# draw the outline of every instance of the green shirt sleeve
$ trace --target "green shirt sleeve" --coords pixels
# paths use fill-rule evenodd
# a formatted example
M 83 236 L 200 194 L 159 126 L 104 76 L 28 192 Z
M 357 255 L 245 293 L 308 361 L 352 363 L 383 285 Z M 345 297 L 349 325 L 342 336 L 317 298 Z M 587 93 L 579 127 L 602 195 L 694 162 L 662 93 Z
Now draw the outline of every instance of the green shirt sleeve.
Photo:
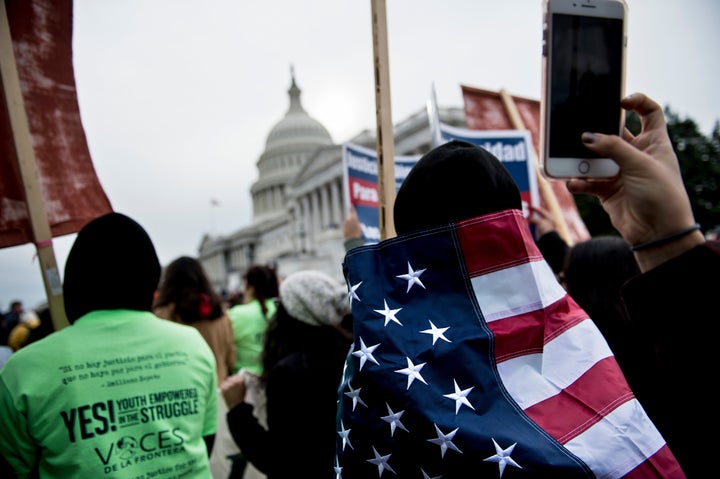
M 22 409 L 22 401 L 17 405 L 4 380 L 0 376 L 0 452 L 15 471 L 18 477 L 26 477 L 32 471 L 37 454 L 32 439 L 28 433 L 28 424 L 27 419 Z

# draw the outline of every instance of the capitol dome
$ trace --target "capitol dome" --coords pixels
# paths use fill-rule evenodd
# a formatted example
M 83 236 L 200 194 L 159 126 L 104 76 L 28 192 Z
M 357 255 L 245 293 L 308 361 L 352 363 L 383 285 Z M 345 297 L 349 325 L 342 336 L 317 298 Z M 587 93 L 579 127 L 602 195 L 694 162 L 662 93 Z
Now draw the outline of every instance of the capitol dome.
M 311 146 L 315 147 L 333 144 L 332 139 L 328 131 L 321 123 L 310 116 L 303 108 L 300 99 L 301 90 L 296 85 L 294 74 L 292 74 L 292 82 L 288 93 L 290 97 L 290 105 L 286 114 L 271 130 L 266 140 L 265 155 L 270 154 L 298 146 L 304 147 Z
M 291 184 L 310 157 L 322 147 L 333 145 L 333 141 L 327 129 L 304 110 L 300 100 L 301 89 L 296 85 L 294 73 L 291 67 L 291 85 L 288 91 L 290 101 L 290 105 L 285 115 L 270 131 L 267 137 L 265 148 L 257 162 L 259 178 L 250 188 L 253 202 L 253 218 L 256 223 L 285 213 L 287 199 Z

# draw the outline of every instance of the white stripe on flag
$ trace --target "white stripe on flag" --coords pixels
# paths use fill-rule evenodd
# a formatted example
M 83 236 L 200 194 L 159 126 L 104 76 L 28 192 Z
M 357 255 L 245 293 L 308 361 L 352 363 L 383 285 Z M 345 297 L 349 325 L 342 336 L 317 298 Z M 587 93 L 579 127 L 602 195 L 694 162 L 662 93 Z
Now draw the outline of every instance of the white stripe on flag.
M 553 272 L 545 261 L 533 261 L 476 277 L 471 280 L 477 300 L 486 322 L 490 322 L 512 316 L 541 309 L 561 299 L 567 293 L 557 281 Z
M 529 354 L 498 363 L 498 370 L 504 385 L 510 394 L 522 409 L 526 409 L 544 400 L 554 396 L 572 384 L 596 363 L 612 354 L 606 342 L 593 322 L 587 318 L 544 345 L 543 354 Z
M 642 407 L 637 400 L 631 400 L 618 407 L 600 421 L 564 445 L 568 449 L 583 460 L 593 471 L 599 479 L 613 479 L 622 477 L 649 458 L 665 445 L 665 441 L 645 413 Z M 613 458 L 612 462 L 607 460 Z

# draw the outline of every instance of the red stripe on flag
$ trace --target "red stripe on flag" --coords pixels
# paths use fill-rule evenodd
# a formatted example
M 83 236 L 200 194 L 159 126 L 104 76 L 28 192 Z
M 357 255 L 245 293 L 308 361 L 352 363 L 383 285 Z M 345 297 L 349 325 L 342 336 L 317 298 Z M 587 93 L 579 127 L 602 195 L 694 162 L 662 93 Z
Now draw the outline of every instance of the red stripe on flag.
M 654 479 L 661 477 L 668 479 L 682 479 L 687 477 L 681 469 L 674 456 L 666 444 L 654 454 L 623 477 L 623 479 Z
M 537 354 L 542 353 L 544 342 L 544 312 L 540 310 L 487 323 L 495 338 L 495 355 L 498 363 L 504 361 L 527 354 Z
M 614 357 L 610 356 L 598 362 L 573 383 L 556 395 L 526 409 L 525 413 L 560 443 L 564 444 L 580 434 L 602 419 L 606 415 L 622 404 L 634 398 L 633 394 L 626 382 Z
M 488 326 L 495 337 L 495 356 L 498 363 L 527 354 L 539 354 L 543 352 L 544 345 L 554 338 L 587 318 L 587 313 L 580 309 L 574 301 L 567 297 L 541 310 L 537 310 L 523 314 L 490 322 Z
M 573 327 L 580 322 L 588 318 L 588 314 L 580 308 L 570 296 L 566 295 L 561 300 L 549 305 L 544 309 L 545 321 L 544 341 L 547 343 L 567 330 Z
M 465 256 L 465 262 L 471 278 L 516 265 L 543 259 L 533 240 L 526 220 L 518 210 L 507 210 L 458 223 L 457 233 Z

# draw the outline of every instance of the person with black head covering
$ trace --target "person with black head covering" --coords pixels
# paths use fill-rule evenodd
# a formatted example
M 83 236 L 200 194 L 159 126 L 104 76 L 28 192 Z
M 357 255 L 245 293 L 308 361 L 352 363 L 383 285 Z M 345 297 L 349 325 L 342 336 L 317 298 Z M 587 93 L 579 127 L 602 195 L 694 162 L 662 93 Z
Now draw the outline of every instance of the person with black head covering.
M 335 470 L 345 479 L 382 476 L 387 471 L 398 477 L 467 477 L 468 470 L 478 477 L 623 477 L 634 472 L 649 477 L 683 477 L 677 461 L 629 388 L 605 340 L 592 321 L 567 294 L 537 248 L 522 209 L 520 193 L 506 167 L 487 150 L 462 141 L 451 141 L 426 153 L 411 170 L 398 191 L 393 210 L 397 237 L 347 251 L 343 266 L 352 308 L 354 339 L 338 394 Z
M 159 281 L 161 269 L 153 243 L 144 229 L 134 220 L 120 213 L 110 213 L 90 221 L 79 232 L 67 258 L 64 277 L 64 304 L 70 325 L 15 352 L 0 373 L 0 452 L 18 477 L 35 476 L 47 478 L 89 477 L 210 477 L 208 457 L 211 450 L 217 421 L 217 380 L 214 354 L 195 328 L 159 319 L 151 311 L 154 293 Z
M 490 213 L 506 210 L 522 210 L 522 202 L 519 190 L 511 175 L 499 160 L 487 151 L 467 142 L 455 140 L 438 147 L 422 157 L 409 173 L 399 189 L 393 208 L 395 230 L 400 235 L 414 231 L 439 226 Z

